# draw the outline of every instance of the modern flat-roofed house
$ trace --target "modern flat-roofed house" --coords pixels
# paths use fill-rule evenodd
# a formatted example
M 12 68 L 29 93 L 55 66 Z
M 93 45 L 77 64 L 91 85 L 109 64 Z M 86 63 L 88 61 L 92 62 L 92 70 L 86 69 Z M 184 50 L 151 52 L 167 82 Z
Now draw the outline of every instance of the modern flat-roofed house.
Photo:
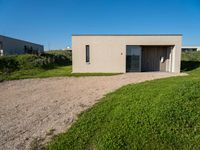
M 180 71 L 181 48 L 182 44 L 182 34 L 176 34 L 136 35 L 111 35 L 107 35 L 74 34 L 72 37 L 72 45 L 73 53 L 72 57 L 73 71 L 75 73 L 89 73 L 93 72 L 114 73 L 139 72 L 157 71 L 168 72 L 174 72 L 179 73 Z
M 200 46 L 183 46 L 182 48 L 182 52 L 187 52 L 196 51 L 200 51 Z
M 44 48 L 43 45 L 41 45 L 25 41 L 21 40 L 8 37 L 0 35 L 0 56 L 7 55 L 23 54 L 26 53 L 40 53 L 44 52 Z

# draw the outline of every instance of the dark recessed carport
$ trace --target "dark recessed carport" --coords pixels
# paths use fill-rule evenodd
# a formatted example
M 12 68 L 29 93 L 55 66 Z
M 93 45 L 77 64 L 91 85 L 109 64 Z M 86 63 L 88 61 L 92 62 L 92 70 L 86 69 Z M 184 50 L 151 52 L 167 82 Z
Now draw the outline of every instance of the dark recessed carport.
M 127 45 L 126 52 L 126 71 L 129 72 L 138 72 L 143 71 L 141 72 L 155 71 L 159 71 L 166 72 L 170 71 L 171 63 L 171 53 L 173 46 L 150 46 L 146 45 L 142 46 L 131 45 Z

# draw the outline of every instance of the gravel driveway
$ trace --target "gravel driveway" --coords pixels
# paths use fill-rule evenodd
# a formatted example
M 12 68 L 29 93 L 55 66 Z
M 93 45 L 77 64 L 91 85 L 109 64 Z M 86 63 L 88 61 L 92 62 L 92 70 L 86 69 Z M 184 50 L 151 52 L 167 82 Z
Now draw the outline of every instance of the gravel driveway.
M 29 79 L 12 81 L 8 81 L 0 83 L 0 149 L 29 149 L 30 145 L 35 146 L 38 142 L 43 143 L 49 139 L 53 135 L 65 131 L 73 123 L 76 118 L 76 115 L 90 107 L 94 104 L 107 93 L 113 91 L 122 86 L 128 84 L 142 82 L 143 81 L 179 75 L 170 73 L 155 72 L 153 73 L 129 73 L 115 76 L 89 77 L 77 77 L 79 78 L 71 77 L 50 78 L 42 79 Z

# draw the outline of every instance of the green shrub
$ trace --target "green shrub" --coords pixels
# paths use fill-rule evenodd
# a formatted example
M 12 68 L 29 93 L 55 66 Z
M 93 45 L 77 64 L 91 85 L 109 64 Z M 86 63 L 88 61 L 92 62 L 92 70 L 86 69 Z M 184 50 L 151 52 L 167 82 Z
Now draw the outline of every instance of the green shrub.
M 19 62 L 20 69 L 26 69 L 41 68 L 53 67 L 54 65 L 52 60 L 51 62 L 51 58 L 40 56 L 32 55 L 28 54 L 26 55 L 19 55 L 16 57 L 18 62 Z
M 65 65 L 66 64 L 67 65 L 71 63 L 71 62 L 68 57 L 67 59 L 67 56 L 58 54 L 54 56 L 54 60 L 56 64 L 61 65 Z
M 40 69 L 48 69 L 53 68 L 57 66 L 64 66 L 69 65 L 71 64 L 71 60 L 68 56 L 61 53 L 50 54 L 48 53 L 44 53 L 39 56 L 30 54 L 16 55 L 10 56 L 6 56 L 0 57 L 0 73 L 2 74 L 6 73 L 10 73 L 16 70 L 25 70 L 37 68 Z
M 39 59 L 38 58 L 38 56 L 34 55 L 27 54 L 25 55 L 18 55 L 16 58 L 19 63 L 20 70 L 21 69 L 30 69 L 35 67 L 35 60 Z
M 2 56 L 4 57 L 0 57 L 0 72 L 2 73 L 6 73 L 6 74 L 14 71 L 19 69 L 19 64 L 17 60 L 16 61 L 16 56 Z
M 72 60 L 72 52 L 68 50 L 53 50 L 46 52 L 49 54 L 58 55 L 65 56 L 65 59 L 66 57 L 69 62 L 73 61 Z
M 196 51 L 192 52 L 183 52 L 182 55 L 182 61 L 200 61 L 200 51 Z
M 33 65 L 35 69 L 35 67 L 40 68 L 48 68 L 52 67 L 53 69 L 54 66 L 52 62 L 51 64 L 51 60 L 48 58 L 42 57 L 40 57 L 36 59 L 33 61 Z
M 190 71 L 200 67 L 200 61 L 181 61 L 181 70 L 184 71 Z
M 181 69 L 183 71 L 190 71 L 200 67 L 200 52 L 198 51 L 194 51 L 192 52 L 183 52 L 182 54 Z
M 41 56 L 49 58 L 51 62 L 52 63 L 59 66 L 67 65 L 71 65 L 71 56 L 68 56 L 61 53 L 60 54 L 58 53 L 45 53 L 41 55 Z

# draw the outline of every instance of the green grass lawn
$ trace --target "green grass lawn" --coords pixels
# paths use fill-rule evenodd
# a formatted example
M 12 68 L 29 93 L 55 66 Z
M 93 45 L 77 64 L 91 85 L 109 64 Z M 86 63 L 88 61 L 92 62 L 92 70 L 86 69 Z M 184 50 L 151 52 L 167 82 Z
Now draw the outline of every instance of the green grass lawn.
M 55 77 L 59 77 L 64 76 L 62 77 L 69 76 L 73 76 L 77 77 L 82 76 L 106 76 L 115 75 L 118 73 L 71 73 L 72 71 L 72 66 L 64 66 L 60 67 L 57 67 L 53 69 L 42 69 L 38 68 L 22 70 L 15 71 L 11 73 L 6 75 L 0 74 L 0 81 L 5 80 L 14 80 L 19 79 L 36 78 L 40 78 Z
M 190 71 L 188 76 L 166 78 L 137 84 L 128 85 L 121 88 L 114 92 L 109 94 L 93 107 L 80 115 L 79 118 L 66 133 L 61 134 L 55 137 L 44 149 L 54 150 L 58 149 L 62 150 L 67 149 L 71 150 L 94 149 L 105 150 L 142 149 L 200 149 L 200 68 Z

